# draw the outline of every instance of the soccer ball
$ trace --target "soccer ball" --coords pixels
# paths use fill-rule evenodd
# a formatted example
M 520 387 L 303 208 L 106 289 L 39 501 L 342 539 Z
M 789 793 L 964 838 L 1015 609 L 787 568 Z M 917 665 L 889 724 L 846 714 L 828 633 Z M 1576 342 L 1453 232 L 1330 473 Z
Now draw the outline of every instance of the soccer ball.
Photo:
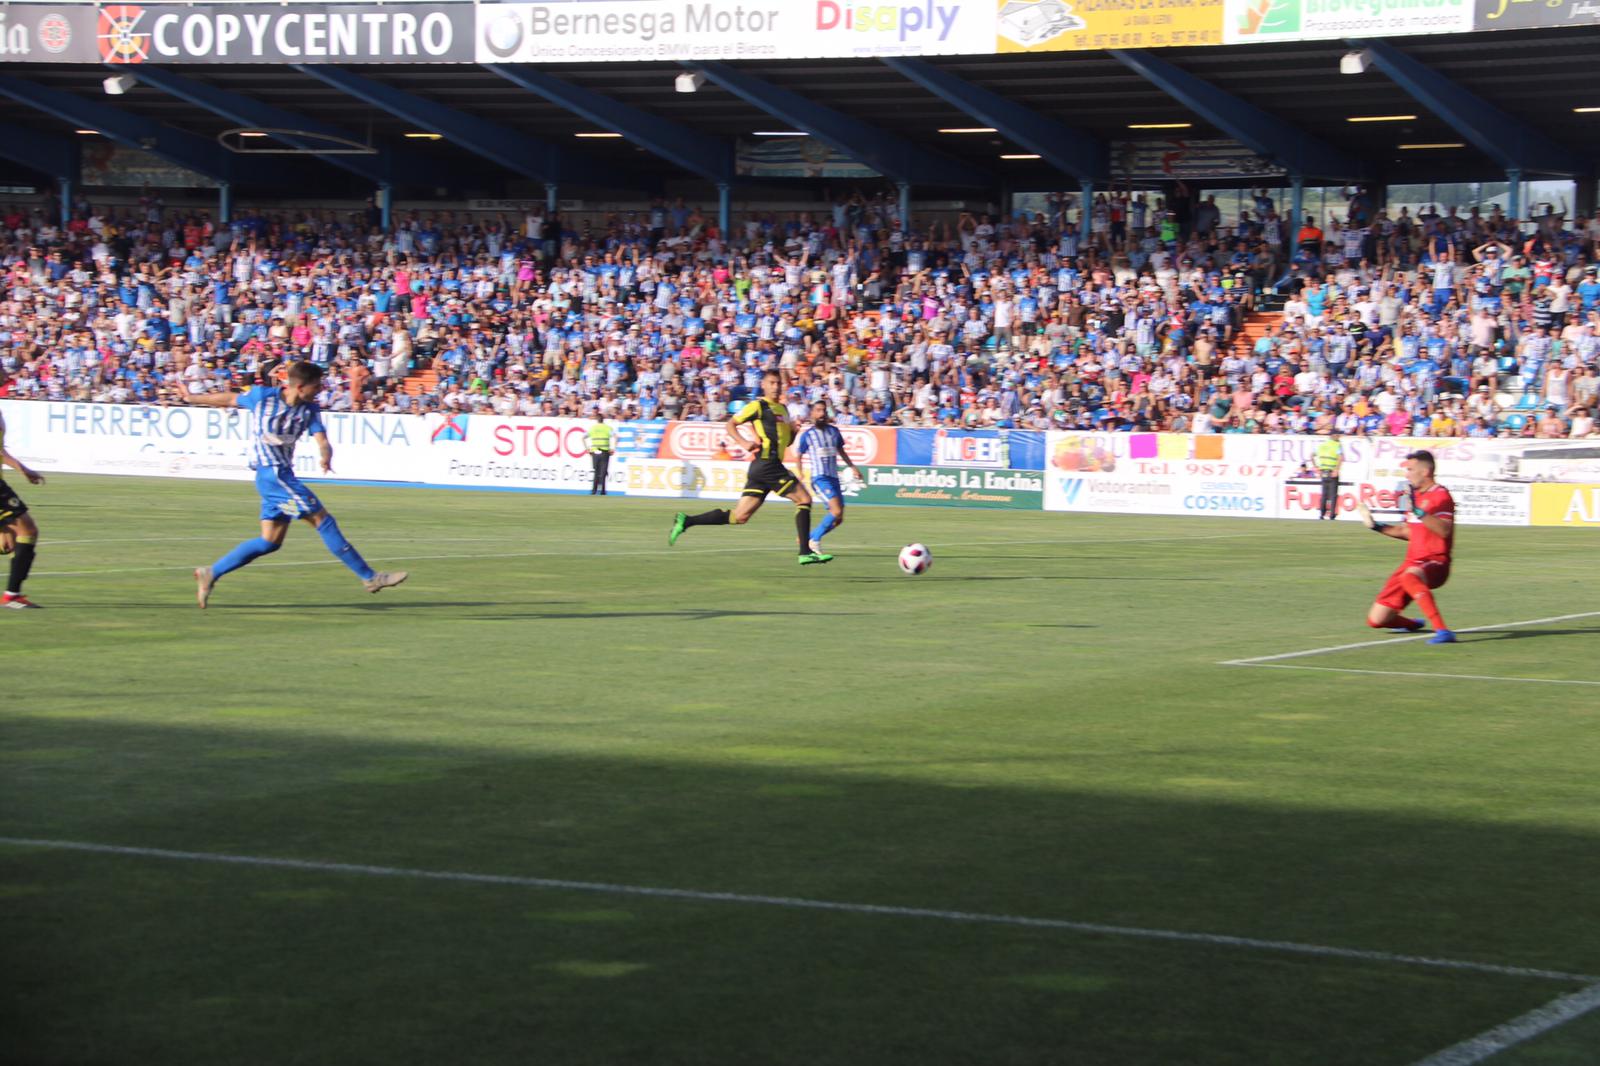
M 903 572 L 908 575 L 916 575 L 924 573 L 931 567 L 932 561 L 931 553 L 925 545 L 918 543 L 914 543 L 902 549 L 898 558 L 898 565 Z

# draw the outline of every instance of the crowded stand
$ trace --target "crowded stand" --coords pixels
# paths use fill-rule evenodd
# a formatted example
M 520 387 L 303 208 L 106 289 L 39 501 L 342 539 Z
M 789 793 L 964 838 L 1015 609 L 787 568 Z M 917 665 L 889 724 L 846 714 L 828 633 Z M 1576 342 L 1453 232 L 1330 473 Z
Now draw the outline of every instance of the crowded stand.
M 1494 210 L 1381 210 L 1359 189 L 1335 218 L 1294 221 L 1263 191 L 1234 217 L 1184 190 L 1182 203 L 1147 193 L 1096 195 L 1084 219 L 1075 198 L 1052 198 L 1049 211 L 1003 219 L 959 211 L 921 218 L 904 233 L 891 196 L 856 193 L 811 212 L 745 212 L 722 234 L 713 214 L 679 199 L 585 220 L 444 210 L 401 211 L 385 233 L 375 213 L 304 209 L 241 210 L 228 225 L 146 194 L 137 205 L 76 204 L 64 229 L 51 205 L 9 205 L 0 214 L 5 289 L 0 307 L 1 395 L 24 399 L 166 404 L 178 378 L 195 394 L 237 388 L 301 357 L 326 367 L 324 408 L 383 412 L 490 411 L 505 414 L 720 421 L 757 390 L 763 369 L 783 369 L 789 400 L 827 400 L 842 424 L 1249 433 L 1593 437 L 1600 382 L 1600 220 L 1549 215 L 1516 223 Z

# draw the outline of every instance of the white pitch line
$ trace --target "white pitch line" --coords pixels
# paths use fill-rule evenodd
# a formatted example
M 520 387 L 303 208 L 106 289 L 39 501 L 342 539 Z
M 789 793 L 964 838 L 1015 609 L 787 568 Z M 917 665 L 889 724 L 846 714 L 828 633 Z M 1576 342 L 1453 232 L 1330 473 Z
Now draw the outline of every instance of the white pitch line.
M 1391 637 L 1387 639 L 1378 639 L 1292 652 L 1220 662 L 1216 665 L 1243 666 L 1318 655 L 1376 646 L 1385 646 L 1428 639 L 1431 634 L 1425 632 L 1417 635 Z M 1507 622 L 1455 630 L 1457 634 L 1493 631 L 1507 628 L 1532 626 L 1600 616 L 1600 610 L 1530 620 Z
M 773 552 L 779 549 L 768 547 L 680 548 L 610 551 L 539 551 L 471 554 L 438 554 L 403 556 L 383 556 L 383 561 L 405 561 L 558 557 L 596 557 L 719 554 Z M 1060 540 L 1055 538 L 1031 540 L 979 541 L 948 541 L 944 545 L 959 547 L 1005 547 L 1022 544 L 1058 544 L 1064 547 L 1074 547 L 1087 544 L 1123 544 L 1127 543 L 1231 539 L 1257 537 L 1263 534 L 1224 534 L 1198 537 L 1119 538 L 1100 540 Z M 69 571 L 35 571 L 35 577 L 89 577 L 117 574 L 159 572 L 188 572 L 194 568 L 187 565 L 158 566 Z M 252 569 L 333 565 L 341 561 L 332 558 L 306 561 L 259 562 L 252 565 Z M 898 550 L 899 544 L 854 545 L 861 551 Z
M 1493 675 L 1476 675 L 1412 671 L 1393 671 L 1349 668 L 1337 668 L 1277 663 L 1246 663 L 1223 664 L 1229 665 L 1292 670 L 1304 670 L 1387 676 L 1457 679 L 1530 683 L 1545 683 L 1563 685 L 1600 686 L 1600 681 L 1513 677 Z
M 1412 1066 L 1474 1066 L 1516 1045 L 1555 1029 L 1600 1007 L 1600 984 L 1594 984 L 1577 992 L 1561 997 L 1503 1024 L 1416 1062 Z
M 955 922 L 1054 929 L 1102 935 L 1283 953 L 1588 984 L 1600 978 L 1551 970 L 1246 937 L 1112 925 L 1091 922 L 879 904 L 855 903 L 742 893 L 643 886 L 547 878 L 446 871 L 177 850 L 81 842 L 0 836 L 0 845 L 328 873 L 537 888 L 609 894 L 939 920 Z

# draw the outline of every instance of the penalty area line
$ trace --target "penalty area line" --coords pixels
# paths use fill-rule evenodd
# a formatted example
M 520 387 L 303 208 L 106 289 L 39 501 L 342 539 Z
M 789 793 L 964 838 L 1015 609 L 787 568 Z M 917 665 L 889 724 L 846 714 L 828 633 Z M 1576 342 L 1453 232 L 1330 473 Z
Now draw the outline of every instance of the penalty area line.
M 1424 632 L 1419 634 L 1370 640 L 1270 655 L 1224 661 L 1216 664 L 1225 666 L 1246 666 L 1378 646 L 1386 646 L 1428 639 L 1432 634 Z M 1596 617 L 1600 617 L 1600 611 L 1591 611 L 1537 619 L 1499 623 L 1454 630 L 1459 634 L 1497 631 L 1501 629 L 1532 626 Z M 1442 676 L 1435 673 L 1427 676 Z
M 1600 978 L 1544 969 L 1237 936 L 1103 924 L 1094 922 L 890 905 L 521 876 L 434 870 L 104 844 L 100 843 L 0 836 L 0 846 L 31 848 L 237 866 L 299 870 L 309 872 L 534 888 L 705 902 L 1059 930 L 1118 937 L 1251 950 L 1523 978 L 1592 984 Z
M 1600 1008 L 1600 983 L 1556 999 L 1505 1023 L 1417 1061 L 1413 1066 L 1474 1066 L 1516 1045 L 1555 1029 Z

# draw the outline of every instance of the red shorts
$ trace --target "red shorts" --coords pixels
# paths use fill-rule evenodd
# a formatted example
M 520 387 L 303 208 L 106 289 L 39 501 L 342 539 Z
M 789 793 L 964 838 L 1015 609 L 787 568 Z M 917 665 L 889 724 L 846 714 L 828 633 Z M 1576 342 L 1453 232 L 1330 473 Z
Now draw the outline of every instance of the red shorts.
M 1398 611 L 1404 609 L 1413 599 L 1401 585 L 1401 577 L 1408 570 L 1414 567 L 1422 570 L 1422 578 L 1430 590 L 1441 588 L 1448 580 L 1450 569 L 1449 561 L 1432 560 L 1404 563 L 1394 571 L 1377 597 L 1376 603 Z

